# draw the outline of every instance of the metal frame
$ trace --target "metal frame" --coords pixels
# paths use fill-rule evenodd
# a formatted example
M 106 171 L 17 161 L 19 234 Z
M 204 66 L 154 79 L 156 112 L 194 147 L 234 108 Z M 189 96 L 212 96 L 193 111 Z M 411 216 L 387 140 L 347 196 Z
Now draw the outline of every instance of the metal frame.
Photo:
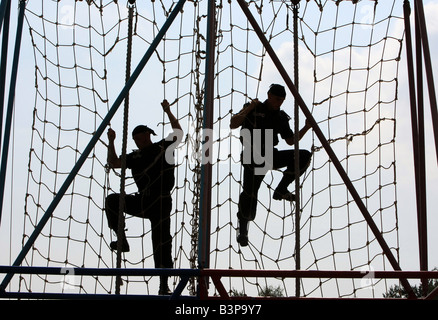
M 222 284 L 221 279 L 223 277 L 256 277 L 287 278 L 306 279 L 315 278 L 319 279 L 324 278 L 351 279 L 381 279 L 379 278 L 392 279 L 417 279 L 425 278 L 434 279 L 438 279 L 438 271 L 369 271 L 365 272 L 361 271 L 336 271 L 314 270 L 289 270 L 285 271 L 273 270 L 229 270 L 208 269 L 206 270 L 201 270 L 200 275 L 202 277 L 210 277 L 215 285 L 221 299 L 229 300 L 234 299 L 242 299 L 242 297 L 230 297 Z M 438 298 L 438 290 L 435 290 L 424 297 L 424 300 L 432 300 Z M 287 297 L 281 299 L 305 299 L 307 298 L 293 297 Z M 219 299 L 216 297 L 200 296 L 204 299 Z M 325 299 L 323 298 L 310 298 L 313 299 Z M 409 298 L 415 298 L 413 295 Z
M 375 271 L 373 276 L 379 278 L 398 278 L 411 298 L 416 298 L 407 278 L 421 278 L 424 285 L 431 278 L 438 278 L 438 272 L 427 271 L 427 215 L 424 197 L 425 193 L 424 148 L 422 144 L 424 140 L 422 111 L 423 105 L 422 90 L 422 54 L 425 62 L 437 155 L 438 161 L 438 111 L 422 0 L 414 0 L 417 14 L 416 19 L 417 69 L 417 87 L 415 87 L 413 60 L 413 54 L 409 21 L 409 0 L 404 3 L 407 40 L 409 81 L 410 85 L 414 154 L 417 190 L 418 221 L 421 272 L 403 272 L 344 169 L 269 42 L 253 16 L 245 0 L 236 0 L 271 58 L 302 111 L 306 117 L 364 217 L 390 263 L 395 271 Z M 199 277 L 199 298 L 208 298 L 208 278 L 212 279 L 222 298 L 230 298 L 220 281 L 221 277 L 263 276 L 270 277 L 322 278 L 326 277 L 343 278 L 364 278 L 364 273 L 353 271 L 324 271 L 214 270 L 209 270 L 209 245 L 211 201 L 211 163 L 204 160 L 201 175 L 203 181 L 201 202 L 198 269 L 183 270 L 167 269 L 96 269 L 74 268 L 75 275 L 106 275 L 110 276 L 129 275 L 158 275 L 163 274 L 180 276 L 181 280 L 172 298 L 178 298 L 190 277 Z M 179 0 L 154 40 L 122 90 L 61 187 L 12 266 L 0 266 L 0 273 L 7 273 L 0 286 L 0 297 L 38 297 L 34 294 L 6 293 L 6 288 L 15 273 L 28 273 L 61 274 L 61 268 L 20 267 L 21 263 L 52 214 L 107 126 L 176 17 L 183 7 L 186 0 Z M 205 102 L 204 113 L 204 129 L 212 129 L 214 108 L 214 53 L 216 32 L 215 9 L 215 0 L 208 0 L 208 23 Z M 0 176 L 0 199 L 3 200 L 3 195 L 10 127 L 10 114 L 12 114 L 25 5 L 26 0 L 20 0 L 20 7 L 7 115 L 4 135 L 2 160 Z M 8 9 L 11 0 L 2 0 L 0 7 L 0 23 L 5 25 L 4 31 L 8 29 Z M 74 296 L 62 294 L 58 295 L 38 294 L 47 298 L 54 297 L 74 298 Z M 99 295 L 79 295 L 81 299 L 97 297 L 103 298 Z M 438 290 L 434 290 L 426 298 L 438 297 Z M 203 140 L 203 147 L 208 146 L 208 142 Z M 2 65 L 6 63 L 6 57 L 2 55 L 4 61 Z M 7 40 L 4 40 L 3 46 L 7 46 Z
M 321 143 L 350 193 L 356 204 L 367 222 L 369 227 L 373 233 L 394 270 L 401 270 L 400 266 L 395 258 L 377 226 L 368 211 L 361 198 L 329 143 L 322 132 L 312 114 L 306 105 L 284 67 L 260 28 L 243 0 L 237 0 L 268 53 L 277 69 L 290 90 L 302 111 L 311 125 L 315 134 L 319 139 Z M 402 284 L 410 295 L 414 295 L 410 285 L 405 279 L 401 279 Z
M 143 276 L 157 276 L 164 275 L 180 277 L 180 281 L 171 296 L 119 295 L 95 294 L 42 293 L 0 292 L 0 298 L 62 299 L 97 299 L 101 300 L 128 299 L 192 300 L 200 299 L 205 300 L 240 300 L 244 297 L 230 297 L 220 279 L 224 277 L 259 277 L 309 279 L 316 278 L 359 279 L 419 279 L 423 278 L 438 279 L 438 271 L 335 271 L 313 270 L 257 270 L 215 269 L 147 269 L 125 268 L 72 268 L 48 267 L 0 266 L 0 273 L 15 274 L 33 274 L 65 276 L 70 273 L 75 276 Z M 211 279 L 217 291 L 220 296 L 209 296 L 207 290 L 200 290 L 198 296 L 182 296 L 182 292 L 192 277 L 200 278 L 200 283 L 206 283 Z M 434 290 L 426 296 L 423 300 L 431 300 L 438 298 L 438 290 Z M 284 299 L 307 299 L 298 297 L 285 297 Z M 322 300 L 325 298 L 309 298 Z
M 15 274 L 33 274 L 56 275 L 64 276 L 71 272 L 75 276 L 110 276 L 114 277 L 127 276 L 159 276 L 163 275 L 172 276 L 180 276 L 180 281 L 171 296 L 153 296 L 157 299 L 167 300 L 188 299 L 193 299 L 196 297 L 188 296 L 180 296 L 191 277 L 198 277 L 200 272 L 196 269 L 141 269 L 119 268 L 71 268 L 49 267 L 32 267 L 0 266 L 0 273 Z M 40 298 L 49 299 L 117 299 L 121 298 L 126 299 L 147 299 L 152 296 L 136 295 L 128 295 L 84 294 L 52 293 L 27 293 L 11 292 L 13 293 L 0 292 L 0 298 L 25 298 L 40 299 Z
M 417 211 L 420 270 L 428 271 L 428 251 L 427 228 L 427 202 L 425 151 L 425 139 L 424 98 L 423 69 L 425 69 L 432 119 L 432 125 L 434 133 L 435 149 L 438 162 L 438 112 L 433 72 L 423 5 L 422 0 L 414 0 L 415 12 L 415 39 L 412 36 L 410 20 L 411 12 L 411 7 L 409 1 L 404 0 L 404 20 L 405 24 L 407 61 L 411 113 L 411 122 L 413 146 Z M 422 285 L 427 293 L 428 282 L 426 278 L 422 278 Z M 414 40 L 415 42 L 415 58 L 413 45 Z
M 2 215 L 6 172 L 7 168 L 9 150 L 10 136 L 15 94 L 17 78 L 21 44 L 23 26 L 24 22 L 24 16 L 26 1 L 24 0 L 20 0 L 14 53 L 10 82 L 9 92 L 9 96 L 6 114 L 5 125 L 3 136 L 3 140 L 1 145 L 2 149 L 2 153 L 0 171 L 0 224 Z M 1 69 L 2 77 L 6 77 L 8 39 L 9 25 L 11 4 L 9 0 L 2 0 L 0 7 L 0 26 L 4 23 L 3 36 Z M 3 109 L 5 89 L 4 82 L 2 79 L 3 86 L 0 88 L 3 90 L 0 110 L 1 114 L 0 121 L 3 122 Z M 1 134 L 2 125 L 0 125 L 0 132 Z

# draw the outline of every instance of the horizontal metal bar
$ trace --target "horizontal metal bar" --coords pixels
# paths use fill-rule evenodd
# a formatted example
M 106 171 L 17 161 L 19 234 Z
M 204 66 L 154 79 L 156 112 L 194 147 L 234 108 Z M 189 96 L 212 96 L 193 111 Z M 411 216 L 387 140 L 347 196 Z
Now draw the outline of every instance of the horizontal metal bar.
M 157 276 L 162 275 L 188 277 L 269 277 L 292 278 L 298 277 L 309 278 L 364 278 L 362 277 L 397 279 L 403 278 L 418 279 L 423 278 L 434 279 L 438 279 L 438 271 L 357 271 L 321 270 L 252 270 L 230 269 L 177 269 L 155 268 L 148 269 L 128 268 L 80 268 L 58 267 L 43 267 L 21 266 L 0 266 L 0 273 L 29 274 L 65 275 L 68 271 L 70 275 L 83 276 L 115 276 L 119 275 L 132 276 Z
M 131 295 L 117 294 L 119 295 L 111 294 L 88 294 L 56 293 L 46 293 L 32 292 L 28 293 L 24 292 L 4 292 L 0 294 L 0 298 L 7 299 L 41 299 L 50 300 L 50 299 L 63 300 L 128 300 L 180 300 L 178 299 L 187 300 L 191 299 L 194 300 L 198 298 L 195 296 L 180 296 L 175 299 L 173 299 L 167 295 Z
M 33 274 L 81 276 L 160 276 L 164 275 L 169 276 L 177 276 L 181 277 L 180 281 L 176 289 L 171 296 L 130 295 L 92 294 L 86 294 L 80 293 L 76 294 L 66 293 L 43 293 L 5 292 L 0 292 L 0 298 L 9 298 L 16 299 L 20 298 L 43 299 L 79 299 L 83 300 L 106 299 L 118 299 L 121 297 L 132 300 L 139 299 L 160 299 L 171 300 L 186 299 L 190 297 L 182 297 L 181 294 L 187 284 L 190 277 L 195 277 L 199 275 L 199 269 L 176 269 L 156 268 L 150 269 L 124 268 L 80 268 L 58 267 L 43 267 L 21 266 L 0 266 L 0 273 L 15 274 Z
M 204 269 L 200 271 L 201 276 L 210 277 L 267 277 L 290 278 L 297 278 L 295 277 L 304 278 L 362 278 L 366 277 L 369 278 L 406 279 L 426 278 L 433 279 L 438 279 L 438 271 L 341 271 L 319 270 L 258 270 L 214 269 Z
M 66 275 L 66 274 L 78 276 L 120 276 L 118 275 L 127 276 L 154 276 L 165 275 L 169 276 L 194 277 L 199 276 L 199 269 L 177 269 L 155 268 L 148 269 L 128 268 L 87 268 L 53 267 L 16 266 L 0 266 L 0 273 L 23 274 L 35 274 L 58 275 Z

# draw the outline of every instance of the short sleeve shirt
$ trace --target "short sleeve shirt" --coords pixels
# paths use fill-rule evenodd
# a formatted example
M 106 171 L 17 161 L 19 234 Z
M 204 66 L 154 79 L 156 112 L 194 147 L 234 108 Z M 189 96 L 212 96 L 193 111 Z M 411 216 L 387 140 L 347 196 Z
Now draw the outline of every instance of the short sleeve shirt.
M 289 122 L 290 118 L 287 113 L 282 110 L 271 110 L 265 102 L 259 104 L 247 115 L 243 124 L 242 125 L 242 129 L 248 129 L 251 133 L 252 139 L 254 136 L 254 129 L 260 129 L 261 137 L 261 146 L 262 150 L 265 150 L 265 144 L 266 130 L 273 130 L 273 147 L 278 145 L 279 141 L 278 134 L 284 139 L 291 138 L 294 134 L 290 127 Z
M 174 172 L 174 163 L 169 163 L 166 159 L 166 150 L 174 141 L 166 141 L 164 139 L 143 149 L 134 151 L 127 155 L 126 162 L 127 168 L 131 169 L 134 180 L 140 192 L 147 192 L 151 195 L 169 195 L 175 183 Z

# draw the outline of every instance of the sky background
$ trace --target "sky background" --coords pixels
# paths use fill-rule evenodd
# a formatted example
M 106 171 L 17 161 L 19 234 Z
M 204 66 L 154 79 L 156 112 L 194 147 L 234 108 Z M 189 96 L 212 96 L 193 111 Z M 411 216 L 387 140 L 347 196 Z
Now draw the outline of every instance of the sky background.
M 26 188 L 26 177 L 22 173 L 27 173 L 33 108 L 35 103 L 35 62 L 29 36 L 28 27 L 25 22 L 16 97 L 13 132 L 10 156 L 8 180 L 6 186 L 5 201 L 0 229 L 0 241 L 2 249 L 0 264 L 10 264 L 15 258 L 19 251 L 23 227 L 22 224 L 23 200 Z M 415 193 L 413 175 L 412 142 L 410 124 L 410 114 L 406 72 L 405 46 L 403 45 L 403 57 L 400 65 L 399 100 L 397 104 L 396 150 L 397 172 L 397 192 L 400 246 L 400 263 L 403 270 L 418 270 L 418 245 L 415 200 Z M 429 270 L 438 266 L 438 257 L 435 253 L 434 244 L 438 242 L 438 236 L 434 231 L 438 223 L 438 218 L 434 211 L 438 206 L 438 200 L 436 196 L 438 179 L 437 162 L 430 119 L 429 104 L 426 102 L 426 138 L 428 210 Z M 137 87 L 132 95 L 134 103 L 140 103 L 145 97 L 138 97 L 142 91 L 147 90 L 151 104 L 157 104 L 165 97 L 172 101 L 173 97 L 171 84 L 164 91 L 161 86 L 161 70 L 150 67 L 147 71 L 151 74 L 157 73 L 158 83 L 147 88 Z M 438 51 L 438 42 L 433 40 L 438 36 L 438 23 L 435 18 L 438 14 L 438 1 L 424 1 L 432 58 Z M 278 75 L 272 65 L 266 62 L 263 81 L 259 88 L 252 88 L 250 95 L 258 95 L 261 101 L 268 85 L 278 79 Z M 302 71 L 312 67 L 312 62 L 304 57 L 300 66 L 303 84 L 313 80 L 310 75 Z M 277 53 L 283 61 L 290 58 L 290 44 L 276 44 Z M 113 77 L 122 81 L 124 77 L 124 65 L 122 60 L 121 66 L 113 71 Z M 11 39 L 14 39 L 17 9 L 12 5 Z M 59 14 L 64 23 L 69 23 L 69 7 L 64 7 Z M 161 112 L 152 112 L 147 116 L 155 122 L 162 121 L 162 116 Z M 371 6 L 364 6 L 361 20 L 368 22 Z M 110 86 L 109 91 L 109 98 L 112 102 L 119 91 L 117 86 Z M 134 53 L 133 66 L 144 51 L 140 50 Z M 131 116 L 133 127 L 138 121 L 137 114 L 135 110 Z M 121 123 L 114 121 L 113 125 L 117 132 L 121 131 Z M 67 167 L 74 162 L 74 158 L 68 158 L 63 164 Z M 303 89 L 303 97 L 311 99 L 311 92 Z M 286 104 L 294 103 L 289 94 Z M 148 34 L 151 30 L 145 29 L 138 32 Z M 190 124 L 190 119 L 183 118 L 184 124 Z M 173 70 L 168 70 L 168 77 L 171 78 Z M 128 150 L 135 148 L 130 141 Z M 303 140 L 304 145 L 309 145 L 309 140 Z M 242 105 L 241 101 L 237 99 L 236 105 Z M 171 59 L 174 52 L 167 53 Z M 67 38 L 61 38 L 67 42 L 72 40 Z M 125 49 L 123 42 L 120 53 Z M 401 14 L 401 9 L 397 9 L 397 13 Z M 237 80 L 242 75 L 236 75 Z M 100 148 L 105 147 L 101 143 Z M 120 120 L 120 110 L 118 116 Z

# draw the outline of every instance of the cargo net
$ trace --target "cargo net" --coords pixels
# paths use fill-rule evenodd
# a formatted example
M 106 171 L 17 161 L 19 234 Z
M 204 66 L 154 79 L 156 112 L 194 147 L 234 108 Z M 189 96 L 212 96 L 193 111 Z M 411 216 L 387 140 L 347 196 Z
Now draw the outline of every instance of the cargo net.
M 217 34 L 215 54 L 214 113 L 211 199 L 210 269 L 295 270 L 298 256 L 301 270 L 392 270 L 375 238 L 317 137 L 310 131 L 300 142 L 300 148 L 312 151 L 311 165 L 300 178 L 300 211 L 290 202 L 272 200 L 273 191 L 282 175 L 280 171 L 272 170 L 267 173 L 259 191 L 257 215 L 249 228 L 249 245 L 241 248 L 236 240 L 238 198 L 242 189 L 243 171 L 240 160 L 242 149 L 239 130 L 229 130 L 230 118 L 252 99 L 264 100 L 270 84 L 284 82 L 236 1 L 219 1 L 216 8 Z M 398 237 L 395 165 L 395 109 L 397 97 L 397 79 L 403 32 L 400 3 L 393 1 L 327 1 L 301 1 L 297 9 L 291 1 L 248 1 L 249 8 L 290 74 L 299 66 L 299 91 L 358 191 L 394 255 L 398 258 Z M 134 6 L 131 53 L 127 51 L 128 29 L 128 1 L 71 1 L 27 2 L 26 17 L 34 53 L 36 90 L 24 220 L 23 243 L 27 240 L 124 85 L 128 54 L 133 68 L 146 51 L 175 5 L 175 1 L 138 1 Z M 146 124 L 154 129 L 160 139 L 166 136 L 171 127 L 159 103 L 165 98 L 184 129 L 184 137 L 176 152 L 175 186 L 172 192 L 173 204 L 171 220 L 173 268 L 197 268 L 199 211 L 201 197 L 202 135 L 207 27 L 207 1 L 187 1 L 129 94 L 129 133 L 137 124 Z M 107 140 L 105 132 L 86 161 L 25 259 L 24 265 L 65 267 L 112 268 L 116 266 L 116 253 L 110 250 L 109 243 L 115 239 L 108 227 L 104 211 L 105 196 L 119 191 L 121 173 L 106 166 Z M 65 277 L 49 275 L 21 275 L 14 285 L 22 292 L 114 293 L 116 278 L 103 276 Z M 381 296 L 388 288 L 388 282 L 377 279 L 303 279 L 298 280 L 302 297 L 330 297 Z M 241 278 L 222 278 L 225 289 L 233 296 L 295 296 L 296 279 L 248 277 Z M 122 255 L 122 268 L 154 268 L 149 221 L 126 215 L 126 228 L 131 251 Z M 158 277 L 123 276 L 122 294 L 157 294 Z M 116 147 L 120 155 L 123 125 L 121 109 L 111 121 L 111 127 L 117 132 Z M 292 117 L 290 124 L 293 129 L 294 100 L 289 90 L 282 108 Z M 127 176 L 126 193 L 137 192 L 133 179 Z M 196 294 L 196 284 L 193 279 L 182 294 Z M 127 153 L 136 147 L 129 138 Z M 293 148 L 280 142 L 278 149 Z M 176 277 L 170 283 L 172 290 L 178 282 Z M 301 113 L 298 122 L 303 126 L 305 119 Z M 211 284 L 209 295 L 218 294 Z M 296 211 L 300 216 L 300 226 L 296 225 Z M 294 48 L 295 35 L 300 46 Z M 299 31 L 294 35 L 294 21 Z

